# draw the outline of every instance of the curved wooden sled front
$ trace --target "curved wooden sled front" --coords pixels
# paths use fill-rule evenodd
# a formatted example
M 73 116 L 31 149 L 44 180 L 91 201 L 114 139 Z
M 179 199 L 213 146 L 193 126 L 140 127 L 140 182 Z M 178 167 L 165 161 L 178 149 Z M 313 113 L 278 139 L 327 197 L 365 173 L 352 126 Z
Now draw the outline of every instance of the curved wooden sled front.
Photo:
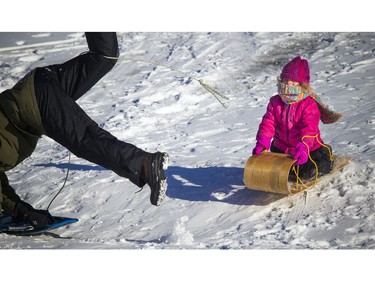
M 252 155 L 247 161 L 244 171 L 244 183 L 246 187 L 250 189 L 276 193 L 288 195 L 295 194 L 299 192 L 312 187 L 321 180 L 344 167 L 351 161 L 351 157 L 341 156 L 335 156 L 334 166 L 331 172 L 327 175 L 320 177 L 316 180 L 296 184 L 296 182 L 288 182 L 289 174 L 293 165 L 294 161 L 289 155 L 271 152 L 267 152 L 259 155 Z
M 250 157 L 247 161 L 244 172 L 244 183 L 247 188 L 251 189 L 283 194 L 290 194 L 288 186 L 288 179 L 289 173 L 294 161 L 289 155 L 285 154 L 276 153 L 270 152 L 266 152 L 259 155 L 254 155 Z

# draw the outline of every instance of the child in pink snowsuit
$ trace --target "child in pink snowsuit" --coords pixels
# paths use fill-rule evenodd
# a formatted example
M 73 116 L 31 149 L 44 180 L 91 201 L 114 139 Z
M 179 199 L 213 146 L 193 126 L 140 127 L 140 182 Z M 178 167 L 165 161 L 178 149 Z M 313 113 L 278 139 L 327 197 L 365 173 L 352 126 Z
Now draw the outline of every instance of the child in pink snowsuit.
M 331 149 L 328 145 L 324 145 L 320 135 L 319 122 L 321 120 L 325 123 L 332 123 L 340 119 L 342 115 L 334 112 L 325 107 L 317 95 L 313 93 L 310 84 L 310 73 L 307 60 L 302 59 L 298 56 L 285 65 L 278 81 L 278 95 L 271 97 L 265 114 L 259 126 L 256 138 L 256 145 L 253 150 L 253 154 L 259 154 L 266 150 L 274 152 L 283 153 L 292 155 L 296 161 L 294 165 L 299 166 L 299 177 L 304 180 L 312 180 L 316 175 L 316 169 L 314 163 L 309 159 L 309 155 L 318 166 L 318 175 L 320 176 L 330 172 L 333 166 L 333 159 Z

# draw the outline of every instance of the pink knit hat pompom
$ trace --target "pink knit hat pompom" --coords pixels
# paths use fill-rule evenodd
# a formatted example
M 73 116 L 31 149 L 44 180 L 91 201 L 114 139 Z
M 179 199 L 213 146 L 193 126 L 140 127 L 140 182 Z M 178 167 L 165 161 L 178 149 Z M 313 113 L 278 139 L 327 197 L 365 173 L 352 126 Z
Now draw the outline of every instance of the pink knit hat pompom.
M 284 67 L 280 76 L 281 79 L 286 79 L 301 83 L 310 83 L 310 73 L 309 68 L 308 61 L 303 59 L 302 60 L 300 56 L 297 56 L 297 57 L 287 63 Z

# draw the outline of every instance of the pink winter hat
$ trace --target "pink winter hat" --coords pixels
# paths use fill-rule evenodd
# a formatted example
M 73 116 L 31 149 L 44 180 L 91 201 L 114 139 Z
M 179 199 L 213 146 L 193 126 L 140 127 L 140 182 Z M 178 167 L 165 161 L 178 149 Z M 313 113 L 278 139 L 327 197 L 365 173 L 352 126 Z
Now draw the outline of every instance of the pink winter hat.
M 300 56 L 297 56 L 297 57 L 287 63 L 284 67 L 280 76 L 281 79 L 288 79 L 296 82 L 303 83 L 310 83 L 310 73 L 308 63 L 308 61 L 303 59 L 302 60 Z

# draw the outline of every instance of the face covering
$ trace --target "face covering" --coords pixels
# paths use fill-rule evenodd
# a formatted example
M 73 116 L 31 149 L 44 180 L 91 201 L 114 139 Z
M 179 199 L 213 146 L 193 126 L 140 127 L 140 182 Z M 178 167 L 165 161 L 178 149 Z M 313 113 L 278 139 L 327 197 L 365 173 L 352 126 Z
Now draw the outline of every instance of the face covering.
M 288 86 L 287 84 L 283 83 L 278 78 L 278 83 L 277 85 L 278 89 L 278 93 L 284 103 L 288 104 L 292 104 L 302 100 L 309 96 L 314 99 L 318 106 L 319 110 L 321 114 L 320 119 L 325 124 L 331 124 L 341 119 L 343 115 L 330 109 L 327 105 L 326 106 L 318 95 L 314 93 L 310 93 L 306 90 L 305 90 L 300 86 Z
M 292 104 L 300 101 L 304 99 L 309 95 L 307 90 L 304 89 L 300 86 L 290 86 L 286 84 L 279 81 L 277 85 L 278 89 L 278 93 L 284 103 L 288 104 Z

